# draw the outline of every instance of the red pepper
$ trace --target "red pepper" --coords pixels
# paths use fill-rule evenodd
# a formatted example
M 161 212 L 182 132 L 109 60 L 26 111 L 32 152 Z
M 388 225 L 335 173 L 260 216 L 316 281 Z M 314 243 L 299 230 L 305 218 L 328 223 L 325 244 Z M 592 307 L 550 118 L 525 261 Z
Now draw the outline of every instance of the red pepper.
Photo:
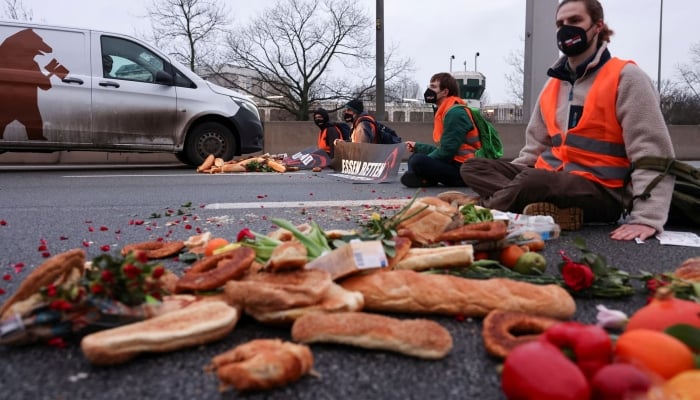
M 590 387 L 581 370 L 554 345 L 541 339 L 517 346 L 508 355 L 505 360 L 501 377 L 502 390 L 509 400 L 590 400 Z
M 573 322 L 567 322 L 559 323 L 547 329 L 543 335 L 543 339 L 548 342 L 559 348 L 572 359 L 581 370 L 588 380 L 592 379 L 597 371 L 611 362 L 613 355 L 613 347 L 612 342 L 607 332 L 602 328 L 595 325 L 589 325 L 571 321 Z

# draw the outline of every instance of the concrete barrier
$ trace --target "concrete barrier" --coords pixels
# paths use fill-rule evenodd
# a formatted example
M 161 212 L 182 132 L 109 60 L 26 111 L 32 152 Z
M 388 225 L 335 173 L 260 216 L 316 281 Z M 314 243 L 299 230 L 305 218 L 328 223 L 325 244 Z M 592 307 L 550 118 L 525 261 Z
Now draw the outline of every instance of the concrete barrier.
M 173 154 L 157 153 L 119 153 L 72 151 L 64 151 L 52 153 L 0 153 L 0 165 L 47 164 L 82 164 L 95 163 L 118 164 L 156 164 L 179 163 Z M 291 154 L 308 147 L 316 145 L 318 129 L 311 121 L 305 122 L 265 122 L 265 147 L 264 152 L 274 154 L 286 153 Z M 669 127 L 677 159 L 682 160 L 700 160 L 700 126 L 672 125 Z M 514 159 L 524 144 L 525 124 L 497 124 L 496 126 L 504 146 L 504 159 Z M 432 123 L 395 122 L 390 124 L 404 140 L 432 142 Z

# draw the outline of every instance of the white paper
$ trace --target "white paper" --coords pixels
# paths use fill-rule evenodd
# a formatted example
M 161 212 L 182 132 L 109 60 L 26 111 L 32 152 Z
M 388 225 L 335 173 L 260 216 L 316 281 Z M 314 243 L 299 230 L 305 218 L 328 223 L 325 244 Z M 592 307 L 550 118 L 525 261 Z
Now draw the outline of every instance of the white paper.
M 656 237 L 662 245 L 673 245 L 693 247 L 700 247 L 700 237 L 696 234 L 689 232 L 665 231 L 663 233 L 656 235 Z

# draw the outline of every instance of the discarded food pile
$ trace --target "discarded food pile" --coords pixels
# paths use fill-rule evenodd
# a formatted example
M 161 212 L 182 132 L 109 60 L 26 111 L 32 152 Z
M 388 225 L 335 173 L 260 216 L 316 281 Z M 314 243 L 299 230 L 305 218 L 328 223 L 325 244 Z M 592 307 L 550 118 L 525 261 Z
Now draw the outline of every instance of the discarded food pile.
M 208 174 L 221 173 L 252 172 L 289 172 L 298 170 L 298 166 L 287 166 L 283 161 L 285 155 L 274 155 L 266 154 L 259 156 L 246 158 L 238 160 L 225 160 L 210 154 L 205 159 L 195 170 L 199 173 L 210 173 Z
M 586 260 L 596 263 L 598 278 L 585 272 L 588 267 L 563 255 L 562 280 L 546 274 L 546 260 L 537 252 L 546 245 L 539 233 L 524 230 L 509 215 L 436 197 L 415 198 L 389 219 L 373 216 L 367 225 L 354 231 L 324 230 L 314 222 L 296 226 L 283 219 L 271 219 L 280 228 L 265 235 L 244 229 L 232 240 L 211 237 L 209 231 L 182 241 L 134 243 L 123 247 L 120 255 L 102 255 L 87 263 L 81 248 L 56 255 L 32 271 L 0 310 L 1 344 L 9 345 L 58 340 L 73 334 L 82 336 L 81 348 L 89 363 L 107 365 L 123 363 L 143 353 L 172 351 L 226 339 L 233 331 L 243 312 L 263 324 L 290 327 L 292 342 L 274 338 L 249 341 L 202 363 L 206 371 L 217 374 L 221 390 L 262 390 L 288 384 L 314 372 L 312 343 L 330 343 L 396 352 L 428 360 L 441 360 L 453 350 L 451 333 L 433 319 L 396 319 L 381 312 L 484 318 L 482 334 L 486 353 L 505 360 L 502 377 L 503 392 L 511 399 L 560 399 L 619 398 L 635 391 L 664 397 L 696 387 L 700 374 L 693 363 L 699 347 L 700 303 L 674 297 L 670 290 L 658 290 L 658 298 L 637 313 L 615 343 L 603 328 L 570 321 L 577 307 L 573 295 L 589 289 L 603 296 L 628 295 L 626 281 L 617 281 L 618 272 L 588 251 Z M 665 289 L 694 287 L 700 279 L 700 259 L 691 259 L 676 272 Z M 183 275 L 176 274 L 155 260 L 175 256 L 192 264 Z M 564 356 L 563 348 L 572 349 L 574 361 Z M 472 271 L 477 279 L 465 278 Z M 487 258 L 475 260 L 476 253 Z M 665 362 L 672 353 L 673 363 Z

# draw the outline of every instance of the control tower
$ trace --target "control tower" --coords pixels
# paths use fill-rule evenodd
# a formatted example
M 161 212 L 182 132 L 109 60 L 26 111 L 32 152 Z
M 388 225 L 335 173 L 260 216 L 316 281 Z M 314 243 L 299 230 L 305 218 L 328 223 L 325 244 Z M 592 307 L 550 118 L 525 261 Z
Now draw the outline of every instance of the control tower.
M 482 73 L 475 71 L 456 71 L 451 73 L 458 83 L 461 98 L 471 107 L 481 108 L 480 99 L 485 89 L 485 77 Z

